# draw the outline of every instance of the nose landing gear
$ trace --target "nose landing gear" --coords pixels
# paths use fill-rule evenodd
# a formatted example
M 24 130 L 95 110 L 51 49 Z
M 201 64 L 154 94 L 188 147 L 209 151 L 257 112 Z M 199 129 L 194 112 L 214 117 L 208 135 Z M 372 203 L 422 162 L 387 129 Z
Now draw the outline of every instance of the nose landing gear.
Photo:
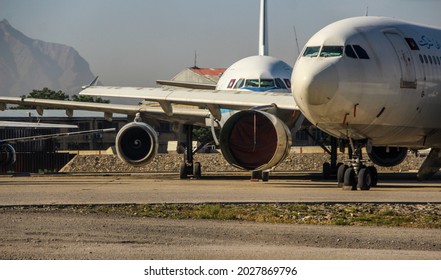
M 355 146 L 355 153 L 349 153 L 349 160 L 348 164 L 344 164 L 339 166 L 337 173 L 337 180 L 338 186 L 343 188 L 345 190 L 370 190 L 371 187 L 375 187 L 377 184 L 377 180 L 378 174 L 377 169 L 373 166 L 365 166 L 366 161 L 362 158 L 362 145 L 360 144 Z

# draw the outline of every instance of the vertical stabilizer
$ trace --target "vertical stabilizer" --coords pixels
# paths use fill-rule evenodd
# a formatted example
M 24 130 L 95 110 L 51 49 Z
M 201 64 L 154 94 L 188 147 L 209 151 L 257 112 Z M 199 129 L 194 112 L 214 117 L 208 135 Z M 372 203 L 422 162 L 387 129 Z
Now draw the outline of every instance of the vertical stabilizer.
M 260 12 L 260 16 L 259 37 L 259 55 L 263 56 L 267 56 L 268 54 L 268 34 L 267 13 L 267 1 L 265 0 L 261 0 Z

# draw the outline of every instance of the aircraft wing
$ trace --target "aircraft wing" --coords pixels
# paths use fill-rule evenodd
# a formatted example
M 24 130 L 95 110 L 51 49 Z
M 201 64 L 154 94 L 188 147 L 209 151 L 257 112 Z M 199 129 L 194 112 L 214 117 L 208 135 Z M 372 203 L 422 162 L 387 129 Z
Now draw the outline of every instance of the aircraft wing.
M 101 129 L 82 131 L 73 132 L 59 133 L 42 135 L 34 136 L 22 137 L 16 138 L 2 139 L 1 138 L 0 143 L 4 143 L 13 144 L 17 143 L 35 141 L 46 140 L 56 138 L 66 137 L 78 135 L 84 135 L 98 133 L 103 133 L 112 132 L 116 130 L 115 128 L 109 128 L 107 129 Z
M 0 109 L 6 109 L 6 104 L 11 104 L 35 106 L 37 107 L 37 112 L 41 115 L 43 114 L 44 108 L 52 108 L 65 109 L 67 116 L 72 115 L 72 110 L 84 110 L 102 112 L 105 114 L 106 119 L 111 119 L 113 113 L 132 115 L 139 113 L 143 116 L 160 120 L 205 126 L 209 117 L 209 113 L 207 110 L 195 108 L 175 108 L 172 115 L 167 115 L 160 107 L 137 105 L 110 104 L 102 103 L 81 102 L 56 100 L 27 98 L 7 97 L 0 97 Z
M 157 80 L 156 83 L 160 85 L 167 86 L 179 87 L 183 88 L 196 89 L 205 89 L 214 90 L 216 89 L 216 85 L 214 84 L 196 83 L 179 81 L 163 80 Z
M 193 89 L 172 89 L 137 87 L 120 87 L 98 86 L 89 86 L 79 93 L 85 95 L 108 97 L 133 98 L 141 100 L 158 102 L 160 107 L 133 105 L 94 103 L 26 98 L 0 97 L 0 108 L 6 108 L 5 104 L 16 104 L 37 106 L 37 110 L 41 115 L 43 112 L 43 108 L 60 108 L 65 109 L 68 116 L 72 110 L 81 110 L 98 111 L 106 113 L 106 118 L 110 118 L 112 113 L 119 113 L 123 114 L 134 115 L 139 112 L 144 116 L 154 118 L 160 120 L 177 122 L 185 124 L 206 125 L 209 114 L 206 108 L 216 119 L 221 120 L 221 109 L 242 110 L 259 107 L 274 105 L 279 109 L 286 110 L 295 111 L 299 110 L 292 95 L 288 93 L 268 92 L 238 91 L 201 90 Z M 176 108 L 171 104 L 180 104 L 196 106 L 204 109 L 190 108 Z
M 12 127 L 19 128 L 33 128 L 37 129 L 52 128 L 78 128 L 78 126 L 77 125 L 57 124 L 44 123 L 28 122 L 5 121 L 0 121 L 0 128 Z
M 242 91 L 210 90 L 186 89 L 171 89 L 138 87 L 118 87 L 96 86 L 90 86 L 81 91 L 79 95 L 85 95 L 109 97 L 136 98 L 151 101 L 156 101 L 160 103 L 163 108 L 172 103 L 191 105 L 203 107 L 216 106 L 227 109 L 238 110 L 250 109 L 250 108 L 275 104 L 279 109 L 294 110 L 299 110 L 294 100 L 293 96 L 289 93 L 267 92 Z

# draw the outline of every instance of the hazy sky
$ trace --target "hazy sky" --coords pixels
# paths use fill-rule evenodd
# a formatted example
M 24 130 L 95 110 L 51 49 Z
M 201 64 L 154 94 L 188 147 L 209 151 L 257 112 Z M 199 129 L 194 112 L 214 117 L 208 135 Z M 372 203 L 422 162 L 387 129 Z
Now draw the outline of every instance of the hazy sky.
M 239 59 L 248 56 L 257 54 L 259 7 L 259 0 L 77 0 L 0 0 L 0 20 L 6 18 L 12 26 L 32 38 L 72 46 L 89 62 L 92 72 L 100 76 L 100 80 L 106 85 L 137 86 L 155 86 L 154 81 L 158 79 L 169 79 L 186 67 L 192 66 L 194 62 L 194 50 L 198 51 L 198 67 L 227 67 Z M 326 25 L 343 18 L 365 15 L 367 6 L 369 15 L 389 16 L 441 27 L 441 0 L 268 0 L 269 38 L 269 54 L 282 59 L 292 65 L 297 55 L 294 31 L 296 27 L 300 49 L 311 36 Z

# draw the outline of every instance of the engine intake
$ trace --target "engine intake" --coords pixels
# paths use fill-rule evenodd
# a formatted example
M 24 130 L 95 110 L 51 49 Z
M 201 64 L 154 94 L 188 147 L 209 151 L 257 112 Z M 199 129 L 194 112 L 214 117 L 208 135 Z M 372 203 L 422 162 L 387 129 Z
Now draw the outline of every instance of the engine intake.
M 407 147 L 372 147 L 370 152 L 368 150 L 368 155 L 372 162 L 380 166 L 386 167 L 390 167 L 395 166 L 403 162 L 407 155 Z
M 147 164 L 156 156 L 158 148 L 158 137 L 156 131 L 150 126 L 142 122 L 131 122 L 121 128 L 116 137 L 116 149 L 118 157 L 123 161 L 131 165 L 138 166 Z
M 14 147 L 9 144 L 1 144 L 0 147 L 0 166 L 9 166 L 15 163 L 16 161 L 16 153 Z
M 220 136 L 220 146 L 224 157 L 230 164 L 238 168 L 248 170 L 267 170 L 278 164 L 285 159 L 289 152 L 292 142 L 290 130 L 280 119 L 273 115 L 266 112 L 253 110 L 246 110 L 235 113 L 225 123 L 222 128 Z

